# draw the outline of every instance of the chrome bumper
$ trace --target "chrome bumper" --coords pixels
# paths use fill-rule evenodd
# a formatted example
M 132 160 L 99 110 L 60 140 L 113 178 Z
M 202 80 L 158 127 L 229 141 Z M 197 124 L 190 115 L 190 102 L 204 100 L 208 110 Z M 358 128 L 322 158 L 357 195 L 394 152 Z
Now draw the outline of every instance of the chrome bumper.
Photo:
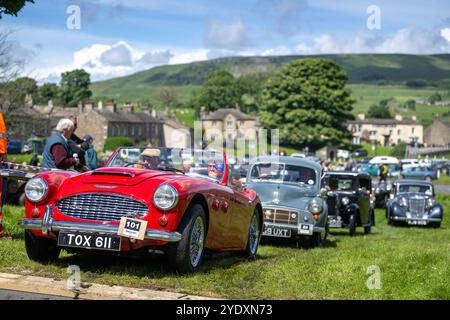
M 443 220 L 440 218 L 418 218 L 408 217 L 392 216 L 391 219 L 398 221 L 418 221 L 435 222 L 440 222 Z
M 64 221 L 53 221 L 53 211 L 51 207 L 47 206 L 44 214 L 43 219 L 23 219 L 21 222 L 21 226 L 26 229 L 39 230 L 46 234 L 52 231 L 82 232 L 93 233 L 98 233 L 112 235 L 117 235 L 119 227 L 118 225 L 110 225 L 87 223 Z M 182 239 L 182 235 L 177 232 L 170 232 L 147 228 L 144 239 L 147 240 L 152 240 L 168 242 L 177 242 Z

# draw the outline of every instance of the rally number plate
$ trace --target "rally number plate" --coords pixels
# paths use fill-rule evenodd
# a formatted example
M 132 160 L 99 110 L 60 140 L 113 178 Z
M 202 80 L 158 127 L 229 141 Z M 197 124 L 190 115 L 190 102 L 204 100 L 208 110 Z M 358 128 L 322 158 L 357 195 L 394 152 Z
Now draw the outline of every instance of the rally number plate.
M 302 235 L 312 235 L 313 233 L 313 225 L 311 224 L 300 224 L 298 228 L 298 233 Z
M 147 221 L 125 217 L 122 217 L 120 223 L 118 233 L 118 235 L 125 237 L 141 240 L 144 240 L 146 230 L 147 226 Z
M 114 236 L 94 234 L 83 233 L 67 232 L 60 232 L 58 238 L 58 246 L 71 247 L 90 249 L 105 250 L 114 251 L 120 251 L 121 239 L 119 236 Z

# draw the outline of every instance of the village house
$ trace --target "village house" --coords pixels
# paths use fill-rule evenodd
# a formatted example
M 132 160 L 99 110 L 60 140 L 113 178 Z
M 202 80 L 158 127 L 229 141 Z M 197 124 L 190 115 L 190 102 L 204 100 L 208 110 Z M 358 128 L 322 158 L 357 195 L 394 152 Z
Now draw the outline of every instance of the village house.
M 48 106 L 34 106 L 23 108 L 14 112 L 11 117 L 10 136 L 25 142 L 30 136 L 48 137 L 60 119 L 73 115 L 78 117 L 78 127 L 76 134 L 81 138 L 88 133 L 94 137 L 94 147 L 98 150 L 103 150 L 104 145 L 107 138 L 117 136 L 130 137 L 136 143 L 148 142 L 151 146 L 182 148 L 187 148 L 191 146 L 191 129 L 162 113 L 147 109 L 141 112 L 135 112 L 135 108 L 131 103 L 127 103 L 120 108 L 112 100 L 104 106 L 101 101 L 95 108 L 94 101 L 89 100 L 74 108 L 55 108 L 50 100 Z
M 204 136 L 207 141 L 214 141 L 222 135 L 224 142 L 227 138 L 229 141 L 239 139 L 245 139 L 249 141 L 257 141 L 258 134 L 260 126 L 258 117 L 248 115 L 235 108 L 223 108 L 202 117 L 202 127 L 204 131 Z
M 438 146 L 450 146 L 450 122 L 442 121 L 439 115 L 436 115 L 434 119 L 432 124 L 427 127 L 424 132 L 424 142 L 427 146 L 431 147 Z
M 377 143 L 384 146 L 394 146 L 401 142 L 422 144 L 424 140 L 423 137 L 423 125 L 419 123 L 414 115 L 411 119 L 405 119 L 400 115 L 396 115 L 394 119 L 383 119 L 365 118 L 365 114 L 358 114 L 357 119 L 352 121 L 347 121 L 347 127 L 353 134 L 353 144 L 359 144 L 364 141 L 373 143 Z
M 191 133 L 189 128 L 168 117 L 164 114 L 148 109 L 141 112 L 136 112 L 134 106 L 130 103 L 126 103 L 122 108 L 118 108 L 114 101 L 110 101 L 104 107 L 101 101 L 96 109 L 91 105 L 84 106 L 83 110 L 78 115 L 78 127 L 77 134 L 81 136 L 88 133 L 94 137 L 94 147 L 98 150 L 103 150 L 106 139 L 110 137 L 120 136 L 132 138 L 135 143 L 147 142 L 151 146 L 181 148 L 185 148 L 190 147 L 191 139 Z

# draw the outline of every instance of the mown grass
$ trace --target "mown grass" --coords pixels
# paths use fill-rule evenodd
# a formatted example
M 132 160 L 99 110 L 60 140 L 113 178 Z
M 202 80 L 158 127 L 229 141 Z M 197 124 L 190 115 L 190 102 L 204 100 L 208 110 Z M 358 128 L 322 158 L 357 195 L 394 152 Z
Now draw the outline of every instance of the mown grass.
M 435 184 L 442 185 L 450 185 L 450 175 L 445 174 L 441 174 L 439 178 L 435 183 Z
M 376 224 L 371 235 L 363 235 L 361 229 L 356 237 L 349 237 L 345 230 L 334 232 L 324 247 L 307 250 L 296 248 L 295 244 L 283 242 L 265 242 L 260 248 L 257 261 L 248 261 L 235 254 L 216 254 L 208 257 L 197 274 L 181 276 L 168 271 L 162 258 L 135 259 L 98 256 L 62 254 L 58 262 L 44 265 L 30 261 L 25 254 L 22 232 L 16 225 L 23 213 L 23 209 L 7 206 L 5 209 L 6 239 L 0 241 L 0 272 L 24 273 L 61 279 L 67 278 L 66 269 L 68 265 L 78 264 L 82 270 L 81 281 L 147 288 L 159 288 L 184 293 L 236 299 L 450 299 L 450 220 L 445 218 L 441 229 L 397 227 L 386 226 L 383 210 L 376 210 Z M 367 273 L 370 266 L 378 266 L 381 271 L 381 289 L 369 290 L 366 284 L 371 273 Z M 438 200 L 443 203 L 446 213 L 450 210 L 450 196 L 438 195 Z

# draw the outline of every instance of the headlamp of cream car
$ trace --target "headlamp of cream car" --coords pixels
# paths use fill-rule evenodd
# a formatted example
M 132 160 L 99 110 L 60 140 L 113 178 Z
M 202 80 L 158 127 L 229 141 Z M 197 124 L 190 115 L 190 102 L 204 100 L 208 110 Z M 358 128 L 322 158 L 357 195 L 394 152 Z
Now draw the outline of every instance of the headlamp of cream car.
M 35 177 L 37 178 L 33 178 L 28 181 L 25 187 L 25 194 L 29 201 L 34 202 L 38 202 L 42 200 L 47 196 L 48 190 L 48 185 L 45 180 L 39 177 Z
M 168 210 L 171 209 L 176 206 L 176 205 L 178 201 L 178 193 L 176 189 L 172 186 L 167 184 L 163 184 L 158 187 L 155 192 L 153 198 L 153 202 L 157 208 L 164 210 Z

